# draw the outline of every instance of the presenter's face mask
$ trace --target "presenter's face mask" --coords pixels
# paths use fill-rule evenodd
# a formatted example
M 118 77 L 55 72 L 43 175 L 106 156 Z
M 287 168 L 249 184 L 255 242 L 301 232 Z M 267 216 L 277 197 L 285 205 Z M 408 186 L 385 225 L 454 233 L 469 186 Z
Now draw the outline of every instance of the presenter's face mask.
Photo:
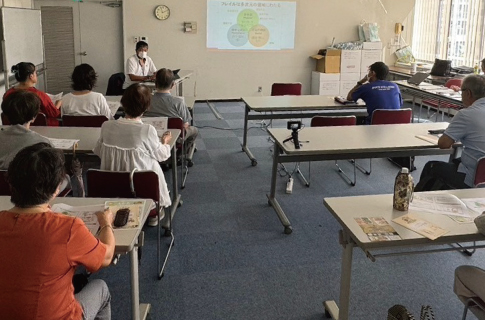
M 137 53 L 137 56 L 141 59 L 146 59 L 147 57 L 147 50 L 145 47 L 144 49 L 140 49 Z

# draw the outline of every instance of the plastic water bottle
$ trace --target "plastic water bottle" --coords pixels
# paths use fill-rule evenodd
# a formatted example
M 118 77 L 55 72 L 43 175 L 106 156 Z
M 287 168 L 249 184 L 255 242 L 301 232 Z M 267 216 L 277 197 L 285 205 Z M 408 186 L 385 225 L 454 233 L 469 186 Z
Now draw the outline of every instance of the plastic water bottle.
M 396 210 L 403 211 L 407 211 L 409 207 L 409 204 L 411 200 L 414 187 L 413 179 L 409 172 L 409 168 L 402 168 L 396 177 L 395 182 L 394 189 L 393 206 Z

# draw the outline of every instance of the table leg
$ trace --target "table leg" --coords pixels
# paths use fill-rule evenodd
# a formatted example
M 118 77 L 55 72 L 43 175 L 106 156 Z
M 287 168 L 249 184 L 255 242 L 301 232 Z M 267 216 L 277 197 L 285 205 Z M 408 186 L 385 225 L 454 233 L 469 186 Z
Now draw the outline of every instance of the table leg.
M 277 214 L 280 220 L 284 227 L 284 234 L 292 234 L 292 229 L 291 224 L 288 219 L 275 197 L 276 189 L 277 169 L 279 161 L 279 156 L 282 151 L 276 141 L 275 142 L 274 146 L 273 165 L 272 169 L 271 188 L 270 193 L 271 194 L 267 195 L 268 199 L 268 204 L 273 207 Z
M 350 290 L 351 278 L 352 260 L 353 250 L 354 244 L 349 235 L 344 231 L 340 231 L 341 233 L 340 237 L 343 248 L 343 252 L 341 268 L 341 274 L 340 293 L 339 300 L 340 308 L 336 305 L 335 301 L 332 300 L 324 302 L 325 310 L 326 314 L 330 315 L 332 319 L 339 320 L 349 320 Z
M 129 254 L 130 256 L 131 286 L 132 318 L 134 320 L 140 320 L 140 315 L 139 294 L 139 289 L 138 266 L 138 253 L 137 255 L 138 249 L 136 245 L 135 245 Z
M 243 142 L 242 147 L 242 151 L 244 151 L 250 159 L 251 161 L 252 166 L 256 166 L 257 165 L 257 161 L 247 146 L 247 142 L 248 124 L 249 120 L 248 119 L 249 111 L 249 106 L 246 104 L 245 108 L 244 123 Z
M 172 203 L 169 214 L 171 215 L 172 220 L 174 216 L 178 207 L 181 203 L 181 196 L 179 193 L 178 186 L 177 167 L 176 150 L 175 146 L 171 149 L 172 169 Z M 162 225 L 166 232 L 171 232 L 171 223 L 167 216 L 163 219 L 163 223 Z

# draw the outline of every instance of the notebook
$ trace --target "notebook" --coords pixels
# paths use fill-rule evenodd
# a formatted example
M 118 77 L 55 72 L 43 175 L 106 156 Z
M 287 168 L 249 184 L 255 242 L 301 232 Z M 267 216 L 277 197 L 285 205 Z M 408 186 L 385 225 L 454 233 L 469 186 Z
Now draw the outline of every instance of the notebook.
M 424 81 L 429 75 L 429 73 L 428 73 L 419 72 L 415 74 L 409 79 L 407 81 L 409 84 L 418 85 Z

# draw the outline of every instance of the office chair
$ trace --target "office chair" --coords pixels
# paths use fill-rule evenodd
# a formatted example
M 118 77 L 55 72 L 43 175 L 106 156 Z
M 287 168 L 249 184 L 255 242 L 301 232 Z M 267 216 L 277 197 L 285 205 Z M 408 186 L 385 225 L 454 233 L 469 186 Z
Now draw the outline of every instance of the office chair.
M 47 126 L 47 118 L 45 114 L 40 112 L 39 112 L 35 119 L 31 124 L 33 126 Z M 0 114 L 3 126 L 4 125 L 9 125 L 11 124 L 7 116 L 3 113 Z
M 191 166 L 192 160 L 187 158 L 186 154 L 193 154 L 195 147 L 195 142 L 191 149 L 186 151 L 184 146 L 185 144 L 185 132 L 184 123 L 182 119 L 178 117 L 168 117 L 168 122 L 167 129 L 179 129 L 181 132 L 180 136 L 183 143 L 177 143 L 176 146 L 177 150 L 180 151 L 181 156 L 180 156 L 182 164 L 181 177 L 181 189 L 184 189 L 187 176 L 189 172 L 189 166 Z
M 356 125 L 356 118 L 355 114 L 350 116 L 316 116 L 311 119 L 311 127 L 336 126 L 347 126 Z M 356 166 L 355 159 L 353 162 L 354 170 L 354 177 L 353 182 L 341 168 L 338 164 L 338 160 L 335 160 L 335 164 L 337 168 L 339 173 L 346 179 L 351 186 L 355 186 L 356 182 Z M 310 166 L 311 162 L 309 162 L 309 182 L 311 178 L 310 175 Z
M 430 108 L 431 107 L 433 107 L 437 109 L 436 114 L 436 122 L 438 119 L 438 117 L 441 107 L 449 109 L 448 110 L 448 114 L 450 114 L 451 109 L 457 110 L 461 110 L 462 106 L 455 104 L 450 103 L 446 102 L 440 104 L 438 100 L 430 99 L 426 99 L 421 101 L 418 119 L 418 122 L 421 117 L 421 110 L 423 106 L 426 106 L 428 110 L 428 118 L 430 118 L 429 114 Z M 450 87 L 455 86 L 461 87 L 462 81 L 462 79 L 448 79 L 444 86 L 448 88 L 452 88 Z M 442 122 L 444 118 L 444 113 L 442 113 Z
M 300 83 L 273 83 L 271 89 L 271 96 L 295 95 L 301 95 L 302 88 L 302 84 Z
M 7 171 L 5 170 L 0 170 L 0 196 L 10 196 L 11 194 L 9 183 L 8 184 L 6 173 L 7 175 Z
M 271 89 L 271 96 L 297 95 L 297 96 L 301 95 L 302 88 L 302 84 L 298 82 L 299 83 L 273 83 Z M 306 179 L 301 171 L 299 162 L 297 164 L 295 170 L 300 176 L 304 182 L 307 187 L 311 184 Z M 284 165 L 280 164 L 285 172 L 290 176 L 290 174 Z M 260 123 L 261 127 L 265 128 L 266 123 L 263 119 Z M 272 122 L 270 120 L 270 125 Z M 271 141 L 271 138 L 268 139 Z
M 107 117 L 103 115 L 83 116 L 67 115 L 63 115 L 62 118 L 62 126 L 69 127 L 101 127 L 101 126 L 105 121 L 109 121 Z
M 464 309 L 462 317 L 462 320 L 466 320 L 468 310 L 469 310 L 480 320 L 485 320 L 485 302 L 481 300 L 481 299 L 477 297 L 473 297 L 468 299 L 464 301 L 462 301 L 464 304 Z
M 412 119 L 412 109 L 408 108 L 402 109 L 377 109 L 372 113 L 371 124 L 372 125 L 398 124 L 402 124 L 411 123 Z M 362 172 L 370 176 L 372 169 L 372 159 L 368 159 L 370 160 L 369 170 L 367 170 L 360 165 L 356 164 L 357 168 Z M 410 171 L 414 169 L 409 168 Z
M 11 194 L 10 187 L 7 178 L 7 170 L 0 170 L 0 196 L 10 196 Z M 69 179 L 66 179 L 67 183 L 66 187 L 58 194 L 58 197 L 65 197 L 69 195 L 72 190 L 71 184 Z
M 118 73 L 116 73 L 110 76 L 108 83 L 106 94 L 106 96 L 118 96 L 123 95 L 124 92 L 123 85 L 125 81 L 125 74 L 122 72 Z
M 160 212 L 164 208 L 160 208 L 159 202 L 160 198 L 159 179 L 157 174 L 152 171 L 136 171 L 136 169 L 132 171 L 118 172 L 94 169 L 87 170 L 87 193 L 89 197 L 118 198 L 144 198 L 152 199 L 156 205 L 155 209 L 157 216 L 160 222 L 161 215 Z M 161 236 L 161 224 L 159 221 L 157 228 L 157 273 L 158 279 L 162 278 L 174 241 L 174 235 L 172 229 L 172 217 L 170 211 L 168 214 L 169 228 L 168 233 L 171 238 L 170 244 L 162 266 L 160 266 L 161 262 L 160 258 Z
M 484 188 L 485 186 L 485 157 L 481 157 L 483 158 L 478 159 L 477 164 L 474 180 L 474 187 L 477 188 Z M 475 253 L 476 249 L 468 250 L 470 249 L 462 249 L 464 250 L 460 250 L 460 252 L 467 256 L 471 256 Z M 456 243 L 457 247 L 463 248 L 463 247 L 460 243 Z M 465 320 L 467 308 L 465 304 L 465 312 L 463 320 L 464 318 Z M 476 242 L 474 240 L 473 245 L 475 246 Z

